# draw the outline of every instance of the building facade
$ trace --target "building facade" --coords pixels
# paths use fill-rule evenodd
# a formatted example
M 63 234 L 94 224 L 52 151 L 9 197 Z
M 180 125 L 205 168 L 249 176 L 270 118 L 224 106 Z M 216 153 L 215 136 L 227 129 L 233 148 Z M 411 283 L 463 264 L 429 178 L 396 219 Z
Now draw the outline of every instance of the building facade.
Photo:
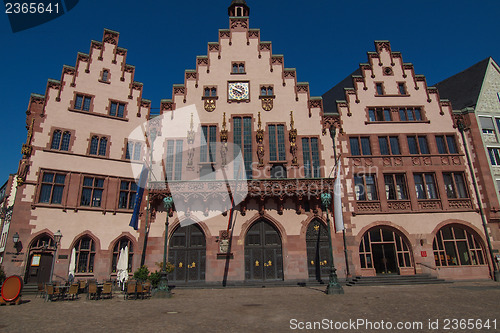
M 494 271 L 494 267 L 489 267 L 489 253 L 477 202 L 461 136 L 454 121 L 450 102 L 440 100 L 437 88 L 428 87 L 424 76 L 415 74 L 412 64 L 404 63 L 400 52 L 393 52 L 388 41 L 376 41 L 376 52 L 368 52 L 368 63 L 364 63 L 349 77 L 323 95 L 326 118 L 330 118 L 332 123 L 340 124 L 340 132 L 336 141 L 337 151 L 341 152 L 345 176 L 344 203 L 348 250 L 352 253 L 352 272 L 365 276 L 396 273 L 403 274 L 429 273 L 444 278 L 486 278 Z
M 144 264 L 153 270 L 162 259 L 167 221 L 168 257 L 174 268 L 168 279 L 173 284 L 326 280 L 330 264 L 326 211 L 321 202 L 321 193 L 333 193 L 332 172 L 337 156 L 341 156 L 346 252 L 342 233 L 333 233 L 333 256 L 340 278 L 357 275 L 429 273 L 447 278 L 489 278 L 485 241 L 461 141 L 452 119 L 450 103 L 440 101 L 435 89 L 428 88 L 423 77 L 414 74 L 412 65 L 403 64 L 400 54 L 391 51 L 388 42 L 376 42 L 377 52 L 369 53 L 370 64 L 363 64 L 357 73 L 337 86 L 343 97 L 328 93 L 323 98 L 310 96 L 308 83 L 297 81 L 297 70 L 285 67 L 283 55 L 273 54 L 272 43 L 261 40 L 260 30 L 249 28 L 249 8 L 244 0 L 234 0 L 228 9 L 229 29 L 218 30 L 218 41 L 208 43 L 206 55 L 196 57 L 195 69 L 185 71 L 184 82 L 173 86 L 171 99 L 162 100 L 160 115 L 151 115 L 151 101 L 142 98 L 143 85 L 134 81 L 134 67 L 126 63 L 127 50 L 118 46 L 119 33 L 105 29 L 102 42 L 92 41 L 89 54 L 78 53 L 76 66 L 64 66 L 60 80 L 49 80 L 45 95 L 31 95 L 27 115 L 28 134 L 19 168 L 11 231 L 19 234 L 24 248 L 4 258 L 5 273 L 23 275 L 28 283 L 48 281 L 53 260 L 55 279 L 67 279 L 72 254 L 75 253 L 75 279 L 116 279 L 116 266 L 121 250 L 127 247 L 130 274 Z M 145 165 L 152 170 L 140 209 L 138 230 L 129 226 L 138 191 L 136 174 Z M 178 128 L 164 127 L 164 119 L 195 118 L 199 125 Z M 59 229 L 63 236 L 60 244 L 54 244 L 54 235 Z M 163 202 L 172 197 L 175 205 L 166 209 Z M 245 182 L 245 196 L 231 190 L 242 188 Z M 131 136 L 137 129 L 145 135 Z M 9 235 L 6 246 L 13 246 Z

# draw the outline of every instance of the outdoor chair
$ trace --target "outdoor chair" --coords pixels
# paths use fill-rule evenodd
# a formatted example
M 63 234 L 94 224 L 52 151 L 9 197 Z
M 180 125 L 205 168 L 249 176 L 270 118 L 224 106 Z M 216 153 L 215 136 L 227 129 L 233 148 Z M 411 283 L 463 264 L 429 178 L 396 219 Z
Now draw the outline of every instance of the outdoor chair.
M 56 300 L 60 297 L 60 293 L 59 289 L 55 289 L 53 285 L 47 284 L 46 287 L 46 301 L 51 301 Z
M 84 293 L 86 290 L 87 285 L 87 281 L 85 280 L 80 280 L 78 281 L 79 287 L 79 291 L 80 293 Z
M 45 287 L 43 283 L 38 283 L 37 296 L 44 297 L 45 295 Z
M 112 298 L 112 283 L 106 282 L 108 283 L 104 283 L 103 288 L 101 294 L 102 298 Z
M 87 299 L 93 299 L 97 300 L 98 298 L 97 284 L 94 282 L 89 282 L 88 286 L 87 287 L 88 290 L 87 295 Z
M 143 286 L 143 298 L 146 298 L 151 297 L 151 283 L 149 282 L 145 282 Z
M 139 281 L 137 282 L 136 293 L 136 298 L 142 297 L 140 298 L 143 299 L 144 299 L 143 290 L 143 283 Z
M 68 299 L 74 300 L 75 298 L 78 299 L 78 295 L 79 285 L 80 284 L 74 283 L 69 287 L 68 291 L 66 295 L 66 299 L 70 300 Z
M 125 299 L 129 299 L 131 296 L 136 297 L 137 297 L 136 292 L 136 286 L 137 284 L 135 280 L 130 280 L 126 285 Z

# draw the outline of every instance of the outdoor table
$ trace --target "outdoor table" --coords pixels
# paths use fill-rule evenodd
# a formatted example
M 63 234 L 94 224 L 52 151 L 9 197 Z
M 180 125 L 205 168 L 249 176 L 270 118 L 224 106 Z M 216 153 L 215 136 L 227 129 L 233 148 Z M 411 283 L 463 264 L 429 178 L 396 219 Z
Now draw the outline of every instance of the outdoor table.
M 55 287 L 54 285 L 54 290 L 57 290 L 58 288 L 60 295 L 60 297 L 64 300 L 65 295 L 69 289 L 71 287 L 68 285 L 56 285 Z

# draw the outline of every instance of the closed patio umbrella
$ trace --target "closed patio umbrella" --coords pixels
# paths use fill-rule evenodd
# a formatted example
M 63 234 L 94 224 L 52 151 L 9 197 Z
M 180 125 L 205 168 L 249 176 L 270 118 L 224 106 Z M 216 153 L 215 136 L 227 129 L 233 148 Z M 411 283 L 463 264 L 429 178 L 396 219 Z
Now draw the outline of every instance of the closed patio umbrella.
M 120 255 L 117 264 L 117 279 L 122 286 L 123 284 L 128 278 L 128 247 L 126 246 L 126 247 L 121 249 L 120 251 Z
M 76 250 L 77 249 L 73 248 L 70 260 L 68 277 L 68 281 L 71 282 L 74 280 L 75 273 L 76 267 Z

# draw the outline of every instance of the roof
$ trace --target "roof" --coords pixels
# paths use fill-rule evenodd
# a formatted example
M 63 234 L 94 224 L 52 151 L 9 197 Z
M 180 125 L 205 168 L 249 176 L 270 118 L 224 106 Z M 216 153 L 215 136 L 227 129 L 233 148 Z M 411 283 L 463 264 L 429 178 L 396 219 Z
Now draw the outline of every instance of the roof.
M 487 67 L 489 63 L 490 57 L 489 57 L 462 71 L 434 85 L 439 91 L 440 98 L 450 100 L 452 104 L 453 109 L 457 109 L 459 110 L 468 107 L 475 107 L 477 103 L 486 72 Z
M 352 77 L 356 75 L 361 75 L 361 70 L 359 68 L 349 75 L 339 83 L 328 91 L 322 95 L 323 101 L 323 109 L 326 114 L 338 113 L 336 100 L 345 100 L 346 98 L 345 92 L 345 88 L 354 88 L 353 78 Z

